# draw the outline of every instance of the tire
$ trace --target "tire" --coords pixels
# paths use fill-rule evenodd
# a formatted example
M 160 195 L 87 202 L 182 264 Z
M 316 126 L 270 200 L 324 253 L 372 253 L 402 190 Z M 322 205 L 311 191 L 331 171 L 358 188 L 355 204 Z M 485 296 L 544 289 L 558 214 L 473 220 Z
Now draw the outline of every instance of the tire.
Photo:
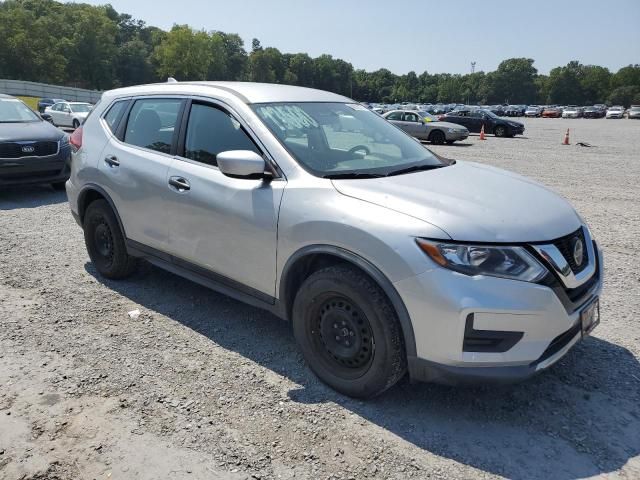
M 445 143 L 446 139 L 445 135 L 442 131 L 438 130 L 434 130 L 429 136 L 429 139 L 432 144 L 437 145 L 441 145 Z
M 61 191 L 65 190 L 65 183 L 67 183 L 63 181 L 61 182 L 52 183 L 51 185 L 54 190 Z
M 79 128 L 80 124 L 80 122 L 76 119 L 74 119 L 72 123 L 72 126 L 74 130 L 78 128 Z
M 495 127 L 494 131 L 494 135 L 497 137 L 504 137 L 508 134 L 507 133 L 506 127 L 502 126 L 503 125 L 499 125 Z
M 89 205 L 84 216 L 83 227 L 86 247 L 90 258 L 99 273 L 103 276 L 110 279 L 120 279 L 128 277 L 136 268 L 136 259 L 128 255 L 126 248 L 124 236 L 120 228 L 116 216 L 106 200 L 96 200 Z
M 294 335 L 308 365 L 321 380 L 340 393 L 357 398 L 370 398 L 380 394 L 395 384 L 406 372 L 406 354 L 400 325 L 395 311 L 385 294 L 375 282 L 355 268 L 345 264 L 322 269 L 314 273 L 304 281 L 295 297 L 292 314 Z

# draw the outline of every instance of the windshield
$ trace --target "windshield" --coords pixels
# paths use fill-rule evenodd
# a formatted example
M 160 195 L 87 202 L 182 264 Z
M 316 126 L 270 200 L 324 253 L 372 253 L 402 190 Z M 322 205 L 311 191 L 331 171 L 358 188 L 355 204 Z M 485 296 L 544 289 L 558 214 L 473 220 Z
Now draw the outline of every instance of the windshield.
M 73 112 L 80 113 L 85 113 L 90 111 L 91 109 L 91 105 L 87 104 L 70 104 L 70 106 Z
M 0 98 L 0 123 L 22 123 L 39 121 L 40 119 L 34 112 L 18 99 L 12 98 Z
M 279 140 L 305 169 L 317 176 L 329 178 L 338 178 L 384 176 L 400 172 L 410 168 L 414 170 L 441 167 L 447 165 L 419 143 L 383 118 L 356 104 L 332 103 L 309 103 L 285 103 L 257 104 L 253 106 L 256 113 Z

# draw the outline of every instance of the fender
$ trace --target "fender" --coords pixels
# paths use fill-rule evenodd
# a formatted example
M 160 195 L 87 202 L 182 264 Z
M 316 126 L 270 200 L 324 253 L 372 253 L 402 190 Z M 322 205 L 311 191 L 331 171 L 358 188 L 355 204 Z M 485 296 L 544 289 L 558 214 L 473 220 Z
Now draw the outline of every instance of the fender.
M 98 192 L 109 204 L 117 219 L 120 228 L 122 232 L 124 237 L 126 238 L 126 232 L 117 209 L 116 208 L 114 203 L 110 196 L 103 188 L 96 184 L 90 183 L 86 183 L 81 189 L 78 195 L 78 212 L 80 217 L 80 221 L 83 222 L 86 208 L 84 206 L 84 201 L 87 194 L 92 190 Z
M 373 264 L 359 255 L 342 248 L 331 245 L 324 245 L 323 244 L 306 246 L 295 252 L 287 261 L 280 276 L 279 293 L 279 303 L 283 306 L 287 305 L 288 292 L 286 291 L 287 279 L 294 264 L 303 257 L 314 254 L 325 254 L 340 258 L 358 267 L 370 276 L 382 289 L 390 300 L 398 316 L 402 329 L 407 357 L 409 358 L 417 356 L 415 337 L 410 317 L 402 299 L 390 280 Z

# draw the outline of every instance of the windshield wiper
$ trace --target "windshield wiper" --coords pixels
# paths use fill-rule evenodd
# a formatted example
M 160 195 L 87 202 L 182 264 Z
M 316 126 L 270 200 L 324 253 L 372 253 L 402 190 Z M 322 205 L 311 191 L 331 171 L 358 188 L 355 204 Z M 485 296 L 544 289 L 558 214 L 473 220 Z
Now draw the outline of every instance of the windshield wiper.
M 422 171 L 431 170 L 448 166 L 443 164 L 438 164 L 434 165 L 416 165 L 408 167 L 401 169 L 395 170 L 387 174 L 386 176 L 392 176 L 404 174 L 418 171 Z
M 380 174 L 359 172 L 345 172 L 343 173 L 336 173 L 323 175 L 322 179 L 323 178 L 334 179 L 356 179 L 373 178 L 377 178 L 384 177 L 387 175 Z

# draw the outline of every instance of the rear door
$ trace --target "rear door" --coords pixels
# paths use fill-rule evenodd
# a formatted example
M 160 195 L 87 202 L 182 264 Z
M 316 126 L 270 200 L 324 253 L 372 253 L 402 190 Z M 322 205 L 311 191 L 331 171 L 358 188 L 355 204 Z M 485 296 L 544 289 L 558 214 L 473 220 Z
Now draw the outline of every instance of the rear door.
M 111 136 L 99 161 L 99 170 L 102 174 L 101 184 L 107 190 L 115 204 L 122 221 L 127 239 L 136 242 L 138 247 L 144 246 L 163 251 L 167 251 L 168 237 L 168 224 L 166 198 L 168 194 L 168 172 L 177 144 L 178 122 L 184 107 L 185 99 L 177 97 L 145 97 L 131 100 L 124 117 L 120 122 L 116 136 Z M 103 119 L 106 129 L 110 124 L 110 109 Z M 119 106 L 115 103 L 112 109 Z
M 266 158 L 265 152 L 239 116 L 222 103 L 194 100 L 187 109 L 177 156 L 169 169 L 168 180 L 180 182 L 186 189 L 166 184 L 165 189 L 169 195 L 167 206 L 169 225 L 169 253 L 183 261 L 182 266 L 211 276 L 217 281 L 243 290 L 247 293 L 264 300 L 275 295 L 277 229 L 278 212 L 286 181 L 281 177 L 269 182 L 259 179 L 231 178 L 224 175 L 217 166 L 216 156 L 221 152 L 232 150 L 252 150 Z

